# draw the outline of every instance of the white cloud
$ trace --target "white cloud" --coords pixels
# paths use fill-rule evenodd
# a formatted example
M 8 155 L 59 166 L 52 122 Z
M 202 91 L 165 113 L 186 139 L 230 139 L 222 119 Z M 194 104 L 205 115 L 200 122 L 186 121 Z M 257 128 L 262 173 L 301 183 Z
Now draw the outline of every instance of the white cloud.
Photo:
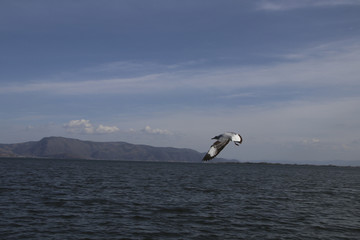
M 90 134 L 94 133 L 94 128 L 90 122 L 89 120 L 82 119 L 80 120 L 73 120 L 69 121 L 69 123 L 63 125 L 68 132 L 73 133 L 83 133 Z
M 310 139 L 304 139 L 302 142 L 305 144 L 316 144 L 320 142 L 320 139 L 318 138 L 314 138 Z
M 115 126 L 105 126 L 101 124 L 96 128 L 96 132 L 99 133 L 113 133 L 119 131 L 119 128 Z
M 171 135 L 173 134 L 169 131 L 165 129 L 161 129 L 157 128 L 154 129 L 149 126 L 146 126 L 145 128 L 140 131 L 150 134 L 154 134 L 167 135 Z
M 96 134 L 94 133 L 100 134 L 113 133 L 119 131 L 119 128 L 115 126 L 105 126 L 101 124 L 96 128 L 90 123 L 90 120 L 81 119 L 79 120 L 72 120 L 68 122 L 70 123 L 64 124 L 64 128 L 69 132 L 72 133 L 91 134 Z

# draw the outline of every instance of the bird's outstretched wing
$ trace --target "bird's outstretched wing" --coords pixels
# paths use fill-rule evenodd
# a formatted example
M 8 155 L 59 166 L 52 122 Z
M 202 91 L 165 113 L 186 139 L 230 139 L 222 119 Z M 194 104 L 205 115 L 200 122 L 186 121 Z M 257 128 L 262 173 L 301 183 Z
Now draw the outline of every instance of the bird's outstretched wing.
M 223 141 L 217 141 L 212 145 L 207 153 L 202 160 L 205 161 L 211 160 L 212 159 L 217 156 L 224 147 L 228 144 L 230 140 L 227 140 Z

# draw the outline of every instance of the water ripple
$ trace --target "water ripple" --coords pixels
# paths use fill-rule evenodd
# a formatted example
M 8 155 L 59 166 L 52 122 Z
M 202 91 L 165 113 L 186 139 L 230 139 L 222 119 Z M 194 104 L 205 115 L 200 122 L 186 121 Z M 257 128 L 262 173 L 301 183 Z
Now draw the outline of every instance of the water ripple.
M 239 239 L 357 239 L 360 234 L 359 226 L 360 206 L 360 172 L 359 168 L 241 164 L 203 164 L 91 161 L 38 160 L 22 159 L 24 160 L 4 159 L 0 161 L 0 239 Z

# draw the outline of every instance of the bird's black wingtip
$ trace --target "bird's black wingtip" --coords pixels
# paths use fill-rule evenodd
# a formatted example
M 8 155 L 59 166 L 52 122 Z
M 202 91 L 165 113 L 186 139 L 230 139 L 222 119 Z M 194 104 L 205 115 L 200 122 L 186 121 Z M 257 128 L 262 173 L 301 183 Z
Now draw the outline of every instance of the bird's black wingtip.
M 203 158 L 202 160 L 203 162 L 211 160 L 213 158 L 208 154 L 206 154 Z

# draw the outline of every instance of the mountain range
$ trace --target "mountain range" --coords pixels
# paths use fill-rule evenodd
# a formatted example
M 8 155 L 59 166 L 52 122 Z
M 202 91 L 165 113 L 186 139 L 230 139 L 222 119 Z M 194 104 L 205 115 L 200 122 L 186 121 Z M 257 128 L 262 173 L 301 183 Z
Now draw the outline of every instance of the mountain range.
M 138 145 L 125 142 L 102 142 L 84 141 L 76 139 L 60 137 L 46 137 L 38 141 L 34 141 L 12 144 L 0 144 L 0 157 L 19 157 L 42 158 L 71 159 L 113 160 L 134 161 L 155 161 L 178 162 L 201 162 L 204 154 L 191 149 L 183 148 L 161 147 L 156 147 L 145 145 Z M 217 159 L 217 161 L 224 161 L 224 159 Z

